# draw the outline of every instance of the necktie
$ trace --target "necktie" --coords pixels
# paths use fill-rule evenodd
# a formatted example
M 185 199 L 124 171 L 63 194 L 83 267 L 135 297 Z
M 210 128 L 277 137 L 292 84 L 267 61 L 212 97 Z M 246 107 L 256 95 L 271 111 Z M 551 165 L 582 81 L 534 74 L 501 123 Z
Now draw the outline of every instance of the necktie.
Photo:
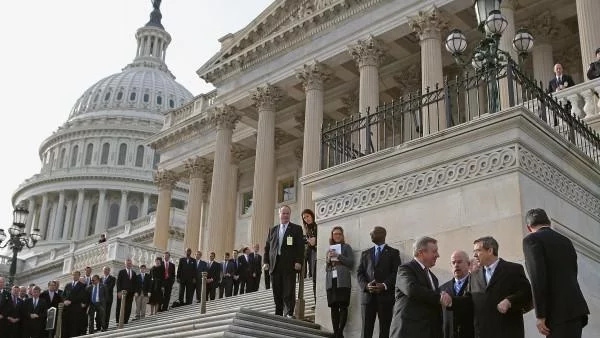
M 227 270 L 227 260 L 226 262 L 225 260 L 223 270 L 225 274 Z
M 17 297 L 15 296 L 13 296 L 13 305 L 16 306 L 17 304 Z
M 33 304 L 34 310 L 37 306 L 37 298 L 35 298 L 34 297 Z
M 51 303 L 53 300 L 54 292 L 49 292 L 49 296 Z
M 144 281 L 144 273 L 141 274 L 141 280 L 143 284 Z
M 436 290 L 435 284 L 434 283 L 432 277 L 428 268 L 425 268 L 424 270 L 427 276 L 430 283 L 432 289 L 435 290 Z
M 282 224 L 281 223 L 279 230 L 279 242 L 278 255 L 281 255 L 281 249 L 283 245 L 284 238 L 286 230 L 286 225 Z
M 166 264 L 165 262 L 165 271 L 164 275 L 165 279 L 168 279 L 169 277 L 168 271 L 169 265 L 168 261 Z
M 489 269 L 486 267 L 485 266 L 483 270 L 485 285 L 487 286 L 488 282 L 489 284 L 488 273 Z
M 131 273 L 129 269 L 127 269 L 127 273 L 130 280 L 131 278 Z
M 92 302 L 95 304 L 97 301 L 97 286 L 95 286 L 93 287 L 92 298 Z
M 462 286 L 462 282 L 461 280 L 457 280 L 455 283 L 454 287 L 455 295 L 458 295 Z
M 381 252 L 381 247 L 377 246 L 376 245 L 375 256 L 375 264 L 377 264 L 378 263 Z

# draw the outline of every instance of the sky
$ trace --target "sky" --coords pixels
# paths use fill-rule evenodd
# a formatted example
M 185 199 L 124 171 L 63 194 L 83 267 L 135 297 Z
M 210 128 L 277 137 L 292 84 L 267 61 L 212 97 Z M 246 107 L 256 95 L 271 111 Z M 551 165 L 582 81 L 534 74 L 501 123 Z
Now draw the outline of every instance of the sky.
M 4 1 L 0 26 L 3 37 L 0 52 L 0 112 L 2 119 L 0 126 L 0 139 L 1 153 L 4 157 L 0 179 L 0 228 L 7 229 L 12 223 L 12 209 L 11 196 L 21 182 L 39 172 L 41 165 L 38 152 L 41 142 L 66 121 L 72 106 L 85 90 L 104 77 L 117 72 L 133 60 L 136 48 L 135 31 L 148 22 L 152 6 L 150 0 L 62 0 L 56 1 L 40 0 Z M 196 70 L 219 50 L 220 45 L 217 40 L 228 33 L 234 33 L 248 24 L 274 0 L 163 0 L 161 6 L 163 27 L 172 35 L 172 41 L 167 50 L 166 62 L 176 79 L 194 95 L 209 91 L 214 88 L 196 75 Z

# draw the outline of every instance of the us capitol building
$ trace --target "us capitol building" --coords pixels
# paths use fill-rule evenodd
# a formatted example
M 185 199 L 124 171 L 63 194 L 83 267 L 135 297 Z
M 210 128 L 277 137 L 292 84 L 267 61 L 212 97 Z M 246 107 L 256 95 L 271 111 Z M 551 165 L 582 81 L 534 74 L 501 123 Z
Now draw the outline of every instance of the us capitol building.
M 520 59 L 511 42 L 526 26 L 536 41 L 518 69 L 504 71 L 495 85 L 470 78 L 479 64 L 459 66 L 443 46 L 450 29 L 459 28 L 468 44 L 465 56 L 482 36 L 471 0 L 276 0 L 246 27 L 219 39 L 222 48 L 196 70 L 198 75 L 217 89 L 194 97 L 174 80 L 163 61 L 170 37 L 155 16 L 136 33 L 138 48 L 133 64 L 90 87 L 76 103 L 67 122 L 41 145 L 42 172 L 24 182 L 13 196 L 13 204 L 24 203 L 32 213 L 26 227 L 40 229 L 44 240 L 20 257 L 17 281 L 43 284 L 51 277 L 68 278 L 69 271 L 91 265 L 96 272 L 104 265 L 119 267 L 126 256 L 134 257 L 134 265 L 149 263 L 155 253 L 167 249 L 180 254 L 184 247 L 222 254 L 238 247 L 258 242 L 263 247 L 268 229 L 277 222 L 277 208 L 285 203 L 292 207 L 292 221 L 300 223 L 300 210 L 314 208 L 319 231 L 319 259 L 322 263 L 332 226 L 342 225 L 356 254 L 372 245 L 368 234 L 375 224 L 388 228 L 387 244 L 400 249 L 403 261 L 409 260 L 413 241 L 424 234 L 439 239 L 440 257 L 434 271 L 441 281 L 451 278 L 450 253 L 456 249 L 470 251 L 474 239 L 489 234 L 499 240 L 501 258 L 523 262 L 524 213 L 538 206 L 549 212 L 555 229 L 571 238 L 579 254 L 579 279 L 592 313 L 585 337 L 596 337 L 600 331 L 600 183 L 600 79 L 588 80 L 585 73 L 600 44 L 600 34 L 596 22 L 600 4 L 597 0 L 517 0 L 489 1 L 498 5 L 506 23 L 498 44 L 515 60 Z M 549 96 L 531 77 L 546 85 L 553 77 L 553 63 L 561 63 L 577 84 Z M 330 324 L 325 294 L 324 265 L 319 263 L 316 321 L 327 328 Z M 351 336 L 360 330 L 359 291 L 354 288 L 347 334 Z M 526 323 L 527 336 L 537 336 L 531 312 Z M 98 234 L 107 232 L 108 242 L 97 245 Z

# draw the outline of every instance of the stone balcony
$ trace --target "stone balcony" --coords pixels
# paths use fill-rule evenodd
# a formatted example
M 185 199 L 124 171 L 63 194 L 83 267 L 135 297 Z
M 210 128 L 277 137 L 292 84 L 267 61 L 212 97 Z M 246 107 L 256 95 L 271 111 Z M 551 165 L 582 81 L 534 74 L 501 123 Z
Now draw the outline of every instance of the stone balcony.
M 600 94 L 600 78 L 586 82 L 567 88 L 555 93 L 554 96 L 563 103 L 570 103 L 571 107 L 571 112 L 573 115 L 583 119 L 593 128 L 600 133 L 600 102 L 599 98 Z
M 214 90 L 207 93 L 196 96 L 192 100 L 181 107 L 168 111 L 165 115 L 165 121 L 163 126 L 163 130 L 170 128 L 192 117 L 206 112 L 208 108 L 214 105 L 218 91 Z

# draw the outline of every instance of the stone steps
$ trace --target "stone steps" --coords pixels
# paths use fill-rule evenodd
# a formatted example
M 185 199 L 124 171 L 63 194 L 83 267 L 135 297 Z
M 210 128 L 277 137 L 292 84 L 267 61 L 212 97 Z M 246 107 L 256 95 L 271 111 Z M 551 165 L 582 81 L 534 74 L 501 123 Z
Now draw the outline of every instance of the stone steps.
M 320 326 L 311 322 L 285 318 L 273 315 L 275 310 L 272 295 L 272 290 L 262 290 L 256 292 L 208 301 L 206 314 L 200 315 L 200 304 L 196 303 L 171 309 L 139 320 L 131 321 L 119 330 L 113 322 L 109 331 L 96 333 L 91 337 L 114 338 L 134 338 L 151 337 L 172 338 L 195 337 L 258 337 L 262 338 L 279 337 L 331 337 L 330 333 L 321 330 Z M 309 295 L 306 300 L 306 318 L 314 320 L 314 300 L 312 296 L 312 283 L 305 283 L 305 295 Z

